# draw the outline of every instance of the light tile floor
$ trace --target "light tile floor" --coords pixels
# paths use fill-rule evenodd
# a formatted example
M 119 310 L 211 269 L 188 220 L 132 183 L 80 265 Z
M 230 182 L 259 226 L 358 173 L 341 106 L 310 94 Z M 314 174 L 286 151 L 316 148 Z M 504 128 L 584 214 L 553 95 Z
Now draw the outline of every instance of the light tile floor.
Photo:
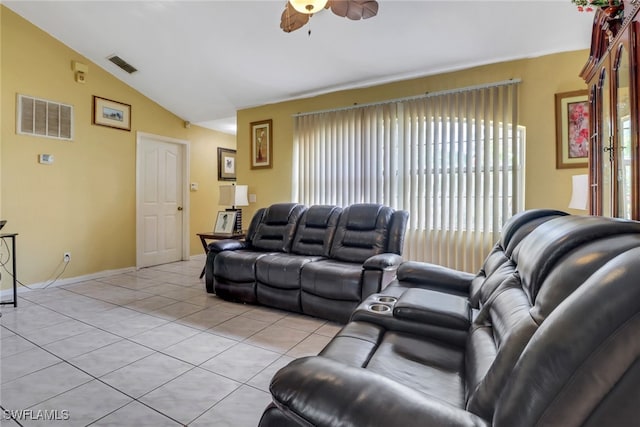
M 0 405 L 3 411 L 0 415 L 1 426 L 180 426 L 257 426 L 263 410 L 271 400 L 267 387 L 275 372 L 295 358 L 318 353 L 340 329 L 340 325 L 318 319 L 268 308 L 227 302 L 205 292 L 203 280 L 198 279 L 204 261 L 203 257 L 188 261 L 169 264 L 96 280 L 20 293 L 17 308 L 5 305 L 0 308 Z M 27 410 L 20 419 L 8 419 L 9 411 Z M 42 419 L 53 414 L 65 420 L 51 421 Z

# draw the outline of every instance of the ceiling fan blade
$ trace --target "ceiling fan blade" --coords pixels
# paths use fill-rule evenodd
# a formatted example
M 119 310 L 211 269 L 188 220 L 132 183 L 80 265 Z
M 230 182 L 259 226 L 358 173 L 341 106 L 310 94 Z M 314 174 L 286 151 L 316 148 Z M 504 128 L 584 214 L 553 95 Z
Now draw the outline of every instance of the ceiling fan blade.
M 373 0 L 371 0 L 365 1 L 358 2 L 362 4 L 362 19 L 367 19 L 376 16 L 378 12 L 378 9 L 379 5 L 377 1 Z
M 305 25 L 309 20 L 310 15 L 299 12 L 295 10 L 291 4 L 287 1 L 285 9 L 281 15 L 281 19 L 280 28 L 284 31 L 288 33 L 299 29 Z
M 330 3 L 332 12 L 337 15 L 342 17 L 346 17 L 352 20 L 367 19 L 377 15 L 379 5 L 376 0 L 332 0 Z

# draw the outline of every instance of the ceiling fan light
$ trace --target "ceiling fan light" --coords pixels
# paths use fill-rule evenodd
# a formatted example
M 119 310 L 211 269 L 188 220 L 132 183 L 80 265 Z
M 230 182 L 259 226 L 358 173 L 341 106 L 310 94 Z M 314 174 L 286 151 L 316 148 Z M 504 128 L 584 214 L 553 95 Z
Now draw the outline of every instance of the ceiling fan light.
M 316 13 L 324 8 L 329 0 L 289 0 L 289 2 L 293 7 L 297 11 L 301 13 L 310 14 Z

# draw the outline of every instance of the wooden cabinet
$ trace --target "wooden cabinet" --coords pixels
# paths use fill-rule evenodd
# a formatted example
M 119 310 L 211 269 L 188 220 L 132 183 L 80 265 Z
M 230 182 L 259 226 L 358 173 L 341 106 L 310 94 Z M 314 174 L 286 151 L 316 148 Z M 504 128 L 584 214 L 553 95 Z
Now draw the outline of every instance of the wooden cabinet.
M 598 10 L 594 19 L 590 57 L 581 74 L 588 84 L 591 118 L 591 137 L 589 149 L 590 214 L 635 219 L 640 219 L 638 142 L 639 124 L 638 115 L 639 79 L 638 75 L 640 24 L 639 5 L 625 1 L 623 15 L 611 10 Z

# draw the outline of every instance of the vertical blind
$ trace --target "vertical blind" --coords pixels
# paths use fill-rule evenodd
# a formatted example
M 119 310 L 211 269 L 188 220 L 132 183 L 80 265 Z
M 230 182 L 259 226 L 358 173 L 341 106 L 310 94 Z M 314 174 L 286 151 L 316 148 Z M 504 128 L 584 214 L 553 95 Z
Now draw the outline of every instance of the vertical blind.
M 505 220 L 523 208 L 524 128 L 517 125 L 517 80 L 479 87 L 468 88 L 407 99 L 344 109 L 299 115 L 294 118 L 294 171 L 293 200 L 306 204 L 331 204 L 343 206 L 355 203 L 382 203 L 410 213 L 403 255 L 405 259 L 430 262 L 466 271 L 476 271 L 498 238 L 501 227 Z

